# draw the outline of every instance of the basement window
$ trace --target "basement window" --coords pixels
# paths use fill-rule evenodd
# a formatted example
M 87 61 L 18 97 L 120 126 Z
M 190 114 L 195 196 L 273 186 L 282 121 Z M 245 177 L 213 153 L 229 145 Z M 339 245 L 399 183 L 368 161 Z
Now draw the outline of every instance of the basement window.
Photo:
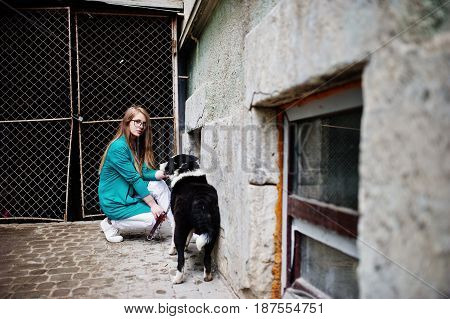
M 286 111 L 289 122 L 289 151 L 288 180 L 289 192 L 287 210 L 287 287 L 301 295 L 316 298 L 358 298 L 359 293 L 356 272 L 358 261 L 356 246 L 358 214 L 358 197 L 359 177 L 358 173 L 360 130 L 362 111 L 362 91 L 358 82 L 310 97 L 307 102 Z

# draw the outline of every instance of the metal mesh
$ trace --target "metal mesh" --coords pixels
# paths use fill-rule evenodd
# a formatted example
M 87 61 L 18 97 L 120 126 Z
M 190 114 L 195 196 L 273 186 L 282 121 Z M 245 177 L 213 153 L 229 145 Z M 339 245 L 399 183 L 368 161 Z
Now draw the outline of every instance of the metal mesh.
M 84 215 L 92 215 L 99 214 L 98 199 L 97 189 L 99 181 L 98 171 L 101 158 L 106 148 L 107 144 L 111 141 L 119 125 L 119 122 L 108 122 L 102 123 L 83 124 L 81 132 L 81 162 L 83 170 L 83 199 Z
M 3 60 L 0 64 L 0 178 L 1 182 L 0 207 L 0 219 L 15 218 L 32 218 L 64 220 L 67 207 L 67 184 L 70 148 L 71 128 L 70 40 L 69 13 L 67 9 L 43 9 L 4 13 L 0 14 L 0 56 Z
M 21 13 L 0 14 L 0 56 L 3 60 L 0 64 L 0 120 L 63 118 L 71 117 L 70 100 L 70 68 L 69 29 L 68 10 L 47 10 L 20 11 Z
M 110 15 L 87 13 L 79 13 L 76 17 L 77 31 L 79 90 L 79 109 L 84 121 L 81 125 L 82 178 L 83 218 L 100 214 L 97 191 L 98 183 L 98 165 L 105 149 L 118 127 L 118 122 L 104 122 L 114 120 L 120 120 L 128 107 L 133 104 L 142 105 L 148 110 L 152 119 L 155 155 L 157 163 L 173 155 L 174 126 L 173 111 L 172 32 L 171 20 L 167 18 L 123 15 Z
M 0 93 L 1 173 L 0 218 L 19 218 L 64 219 L 67 208 L 67 183 L 72 126 L 71 89 L 71 64 L 77 66 L 79 112 L 85 122 L 80 124 L 80 138 L 82 183 L 83 217 L 99 214 L 97 190 L 98 180 L 97 172 L 100 159 L 107 144 L 116 130 L 118 123 L 108 121 L 121 119 L 126 108 L 132 104 L 142 104 L 152 116 L 155 155 L 158 163 L 173 154 L 174 127 L 173 109 L 172 26 L 170 18 L 122 15 L 79 13 L 75 16 L 76 24 L 77 54 L 71 57 L 69 9 L 35 9 L 0 14 Z
M 0 123 L 0 153 L 2 157 L 0 164 L 0 183 L 1 195 L 0 208 L 1 218 L 23 218 L 64 219 L 66 208 L 67 178 L 71 125 L 70 121 L 62 121 L 40 122 Z
M 167 161 L 168 158 L 174 155 L 174 120 L 153 120 L 152 123 L 153 145 L 154 153 L 155 157 L 155 161 L 157 165 Z
M 361 109 L 353 111 L 304 121 L 296 122 L 294 141 L 295 141 L 294 152 L 296 158 L 294 162 L 294 170 L 295 181 L 293 185 L 293 192 L 303 197 L 316 199 L 324 202 L 346 207 L 357 209 L 358 181 L 358 167 L 360 132 Z
M 138 16 L 91 14 L 78 14 L 76 19 L 78 35 L 80 106 L 82 115 L 85 121 L 111 120 L 120 119 L 127 107 L 134 103 L 143 105 L 149 112 L 151 117 L 173 117 L 172 58 L 172 38 L 171 21 L 167 18 L 159 18 Z

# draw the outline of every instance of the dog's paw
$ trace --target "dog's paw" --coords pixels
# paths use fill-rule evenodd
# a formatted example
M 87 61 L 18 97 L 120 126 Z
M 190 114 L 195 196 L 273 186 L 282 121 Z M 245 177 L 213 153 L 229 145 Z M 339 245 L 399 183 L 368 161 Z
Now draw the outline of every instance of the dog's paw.
M 173 246 L 171 246 L 168 252 L 169 255 L 176 255 L 177 253 L 176 248 Z
M 176 276 L 173 278 L 172 283 L 175 284 L 181 284 L 184 280 L 183 272 L 177 271 Z
M 204 276 L 203 278 L 205 282 L 213 281 L 212 280 L 213 278 L 212 273 L 207 273 L 205 268 L 204 272 Z
M 205 274 L 204 279 L 205 282 L 208 282 L 213 280 L 213 277 L 211 273 L 207 274 Z

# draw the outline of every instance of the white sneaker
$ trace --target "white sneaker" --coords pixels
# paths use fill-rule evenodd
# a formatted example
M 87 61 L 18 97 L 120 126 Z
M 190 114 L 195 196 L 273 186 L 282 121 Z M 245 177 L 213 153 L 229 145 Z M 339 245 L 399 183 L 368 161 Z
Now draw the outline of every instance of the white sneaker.
M 114 243 L 122 242 L 123 241 L 123 237 L 119 235 L 119 230 L 109 223 L 108 218 L 105 218 L 102 222 L 101 220 L 100 226 L 105 235 L 107 241 Z

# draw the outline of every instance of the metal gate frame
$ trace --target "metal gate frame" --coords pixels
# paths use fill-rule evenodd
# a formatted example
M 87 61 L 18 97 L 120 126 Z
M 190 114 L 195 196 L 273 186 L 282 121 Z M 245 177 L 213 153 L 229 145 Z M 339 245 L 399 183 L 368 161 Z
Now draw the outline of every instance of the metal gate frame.
M 122 119 L 105 120 L 83 121 L 81 101 L 80 76 L 80 59 L 78 21 L 78 15 L 83 14 L 125 16 L 137 16 L 161 18 L 171 18 L 172 54 L 172 103 L 173 107 L 172 112 L 173 116 L 167 117 L 151 117 L 150 120 L 158 120 L 173 119 L 173 125 L 174 139 L 172 152 L 177 152 L 180 150 L 179 139 L 178 116 L 178 87 L 177 56 L 177 22 L 176 17 L 171 17 L 168 15 L 144 14 L 134 14 L 118 12 L 97 12 L 80 10 L 75 13 L 75 32 L 77 59 L 77 72 L 78 116 L 79 148 L 79 152 L 81 180 L 81 197 L 82 219 L 104 216 L 104 214 L 100 212 L 100 208 L 98 214 L 87 214 L 85 207 L 85 192 L 86 178 L 83 172 L 83 154 L 82 131 L 84 124 L 107 123 L 119 123 Z
M 78 34 L 77 15 L 86 13 L 112 15 L 124 15 L 154 17 L 161 17 L 171 19 L 168 22 L 171 28 L 172 90 L 172 116 L 162 117 L 151 117 L 152 120 L 173 120 L 173 124 L 170 122 L 165 122 L 166 131 L 173 135 L 173 142 L 172 153 L 180 151 L 179 131 L 178 122 L 178 81 L 177 58 L 177 17 L 171 15 L 149 14 L 134 14 L 119 12 L 99 12 L 78 10 L 74 11 L 69 7 L 37 7 L 35 8 L 21 8 L 20 11 L 32 10 L 36 11 L 43 10 L 67 10 L 67 27 L 67 40 L 68 58 L 67 62 L 68 68 L 68 95 L 70 102 L 70 112 L 67 113 L 70 117 L 39 118 L 25 119 L 11 119 L 7 118 L 0 120 L 0 125 L 11 123 L 21 123 L 63 121 L 70 121 L 68 144 L 67 155 L 67 166 L 65 180 L 65 209 L 60 218 L 49 218 L 37 216 L 32 216 L 36 209 L 31 209 L 29 213 L 23 215 L 25 216 L 6 217 L 0 214 L 0 220 L 11 220 L 15 219 L 30 220 L 67 221 L 68 217 L 69 201 L 69 191 L 71 175 L 70 170 L 72 151 L 73 135 L 75 126 L 74 119 L 78 119 L 78 133 L 80 152 L 81 194 L 82 210 L 82 219 L 93 217 L 102 216 L 102 213 L 87 215 L 85 211 L 85 186 L 86 178 L 83 173 L 82 146 L 82 124 L 89 124 L 103 122 L 117 123 L 121 120 L 88 121 L 82 122 L 79 117 L 81 113 L 80 84 L 80 62 L 78 44 Z M 74 114 L 74 94 L 75 90 L 73 77 L 76 79 L 78 87 L 75 94 L 78 94 L 78 115 Z M 72 46 L 72 37 L 75 38 L 75 47 Z M 76 50 L 76 57 L 71 53 L 74 48 Z M 76 70 L 77 74 L 73 76 L 72 67 Z M 52 212 L 51 215 L 58 214 L 59 211 Z M 76 31 L 73 36 L 72 27 Z M 75 25 L 72 24 L 72 18 L 75 22 Z M 170 131 L 169 126 L 173 127 Z M 76 66 L 74 63 L 76 58 Z
M 24 118 L 15 120 L 0 120 L 0 124 L 19 123 L 40 123 L 58 121 L 70 121 L 70 126 L 69 130 L 70 132 L 67 159 L 66 189 L 65 192 L 65 210 L 63 213 L 62 218 L 56 218 L 25 216 L 6 216 L 0 215 L 0 220 L 36 220 L 59 221 L 67 221 L 68 203 L 69 183 L 70 155 L 71 157 L 73 126 L 73 102 L 72 89 L 73 85 L 72 80 L 72 72 L 71 68 L 72 64 L 72 56 L 71 52 L 72 48 L 71 43 L 71 7 L 38 7 L 36 8 L 20 8 L 20 10 L 13 9 L 19 14 L 24 15 L 20 12 L 31 11 L 40 11 L 47 10 L 45 11 L 58 10 L 67 10 L 67 29 L 68 43 L 66 44 L 68 49 L 68 62 L 69 79 L 68 83 L 70 106 L 70 117 L 51 118 L 25 119 L 26 115 Z M 45 31 L 50 32 L 54 35 L 52 31 L 47 30 Z M 51 212 L 56 214 L 59 212 Z

